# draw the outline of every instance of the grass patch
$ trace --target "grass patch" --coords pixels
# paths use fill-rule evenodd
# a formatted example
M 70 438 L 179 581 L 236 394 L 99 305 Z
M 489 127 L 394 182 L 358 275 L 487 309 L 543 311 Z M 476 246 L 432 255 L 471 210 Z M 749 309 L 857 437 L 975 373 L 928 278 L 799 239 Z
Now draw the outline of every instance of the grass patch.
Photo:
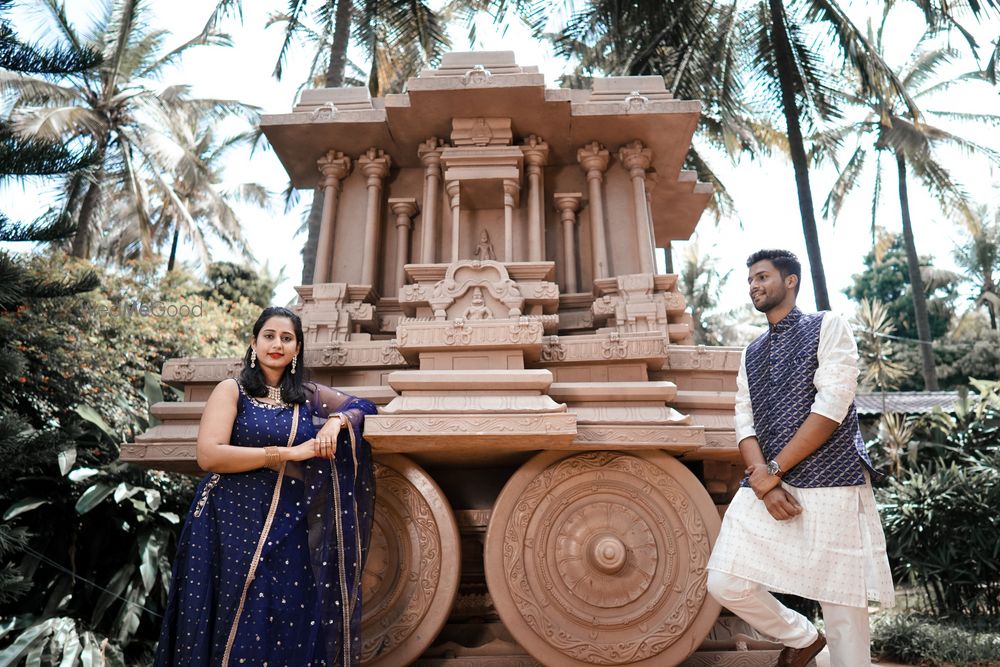
M 901 615 L 889 615 L 873 618 L 872 631 L 872 652 L 885 660 L 937 667 L 1000 667 L 1000 633 L 995 624 L 979 623 L 973 621 L 949 622 L 905 614 Z

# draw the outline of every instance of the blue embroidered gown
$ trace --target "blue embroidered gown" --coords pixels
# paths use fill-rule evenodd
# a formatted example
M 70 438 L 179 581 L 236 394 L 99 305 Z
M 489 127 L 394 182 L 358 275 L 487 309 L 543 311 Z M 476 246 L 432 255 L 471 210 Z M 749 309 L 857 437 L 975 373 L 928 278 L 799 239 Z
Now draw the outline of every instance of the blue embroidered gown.
M 360 651 L 360 577 L 371 528 L 374 494 L 370 448 L 360 437 L 364 414 L 375 414 L 373 403 L 316 384 L 310 400 L 300 406 L 296 445 L 314 437 L 326 416 L 338 411 L 350 417 L 358 448 L 353 451 L 347 428 L 341 430 L 333 463 L 321 458 L 286 466 L 272 522 L 265 526 L 279 474 L 267 468 L 239 473 L 207 475 L 200 483 L 180 537 L 171 586 L 155 662 L 159 666 L 220 666 L 228 646 L 230 653 L 228 665 L 326 666 L 359 664 Z M 248 395 L 240 385 L 237 412 L 230 441 L 232 445 L 256 447 L 287 445 L 294 408 L 269 405 Z M 249 577 L 251 562 L 262 533 L 266 532 L 255 574 Z

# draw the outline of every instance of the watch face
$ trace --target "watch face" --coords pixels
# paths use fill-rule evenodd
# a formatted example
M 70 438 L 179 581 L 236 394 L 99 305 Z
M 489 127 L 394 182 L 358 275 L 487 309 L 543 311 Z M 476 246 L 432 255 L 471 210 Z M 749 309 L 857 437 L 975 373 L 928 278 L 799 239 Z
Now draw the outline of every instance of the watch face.
M 769 474 L 773 475 L 777 475 L 780 471 L 780 467 L 778 465 L 775 461 L 770 461 L 767 468 Z

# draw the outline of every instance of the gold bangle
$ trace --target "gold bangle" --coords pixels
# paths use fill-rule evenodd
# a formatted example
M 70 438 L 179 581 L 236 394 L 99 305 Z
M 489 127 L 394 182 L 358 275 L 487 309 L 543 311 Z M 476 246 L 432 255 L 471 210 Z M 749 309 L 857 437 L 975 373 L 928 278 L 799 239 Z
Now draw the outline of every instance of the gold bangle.
M 280 467 L 281 461 L 281 457 L 280 448 L 275 446 L 264 447 L 265 461 L 265 466 L 273 469 Z

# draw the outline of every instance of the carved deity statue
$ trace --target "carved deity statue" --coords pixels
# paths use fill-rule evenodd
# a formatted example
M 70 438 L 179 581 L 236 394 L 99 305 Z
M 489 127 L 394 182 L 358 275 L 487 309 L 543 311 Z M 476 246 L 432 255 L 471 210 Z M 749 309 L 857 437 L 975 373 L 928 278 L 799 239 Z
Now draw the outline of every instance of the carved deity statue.
M 493 313 L 485 304 L 481 288 L 477 286 L 473 293 L 472 303 L 464 312 L 462 318 L 469 320 L 485 320 L 493 318 Z
M 483 229 L 480 236 L 480 240 L 474 253 L 476 259 L 481 261 L 486 260 L 496 260 L 496 256 L 487 230 Z

